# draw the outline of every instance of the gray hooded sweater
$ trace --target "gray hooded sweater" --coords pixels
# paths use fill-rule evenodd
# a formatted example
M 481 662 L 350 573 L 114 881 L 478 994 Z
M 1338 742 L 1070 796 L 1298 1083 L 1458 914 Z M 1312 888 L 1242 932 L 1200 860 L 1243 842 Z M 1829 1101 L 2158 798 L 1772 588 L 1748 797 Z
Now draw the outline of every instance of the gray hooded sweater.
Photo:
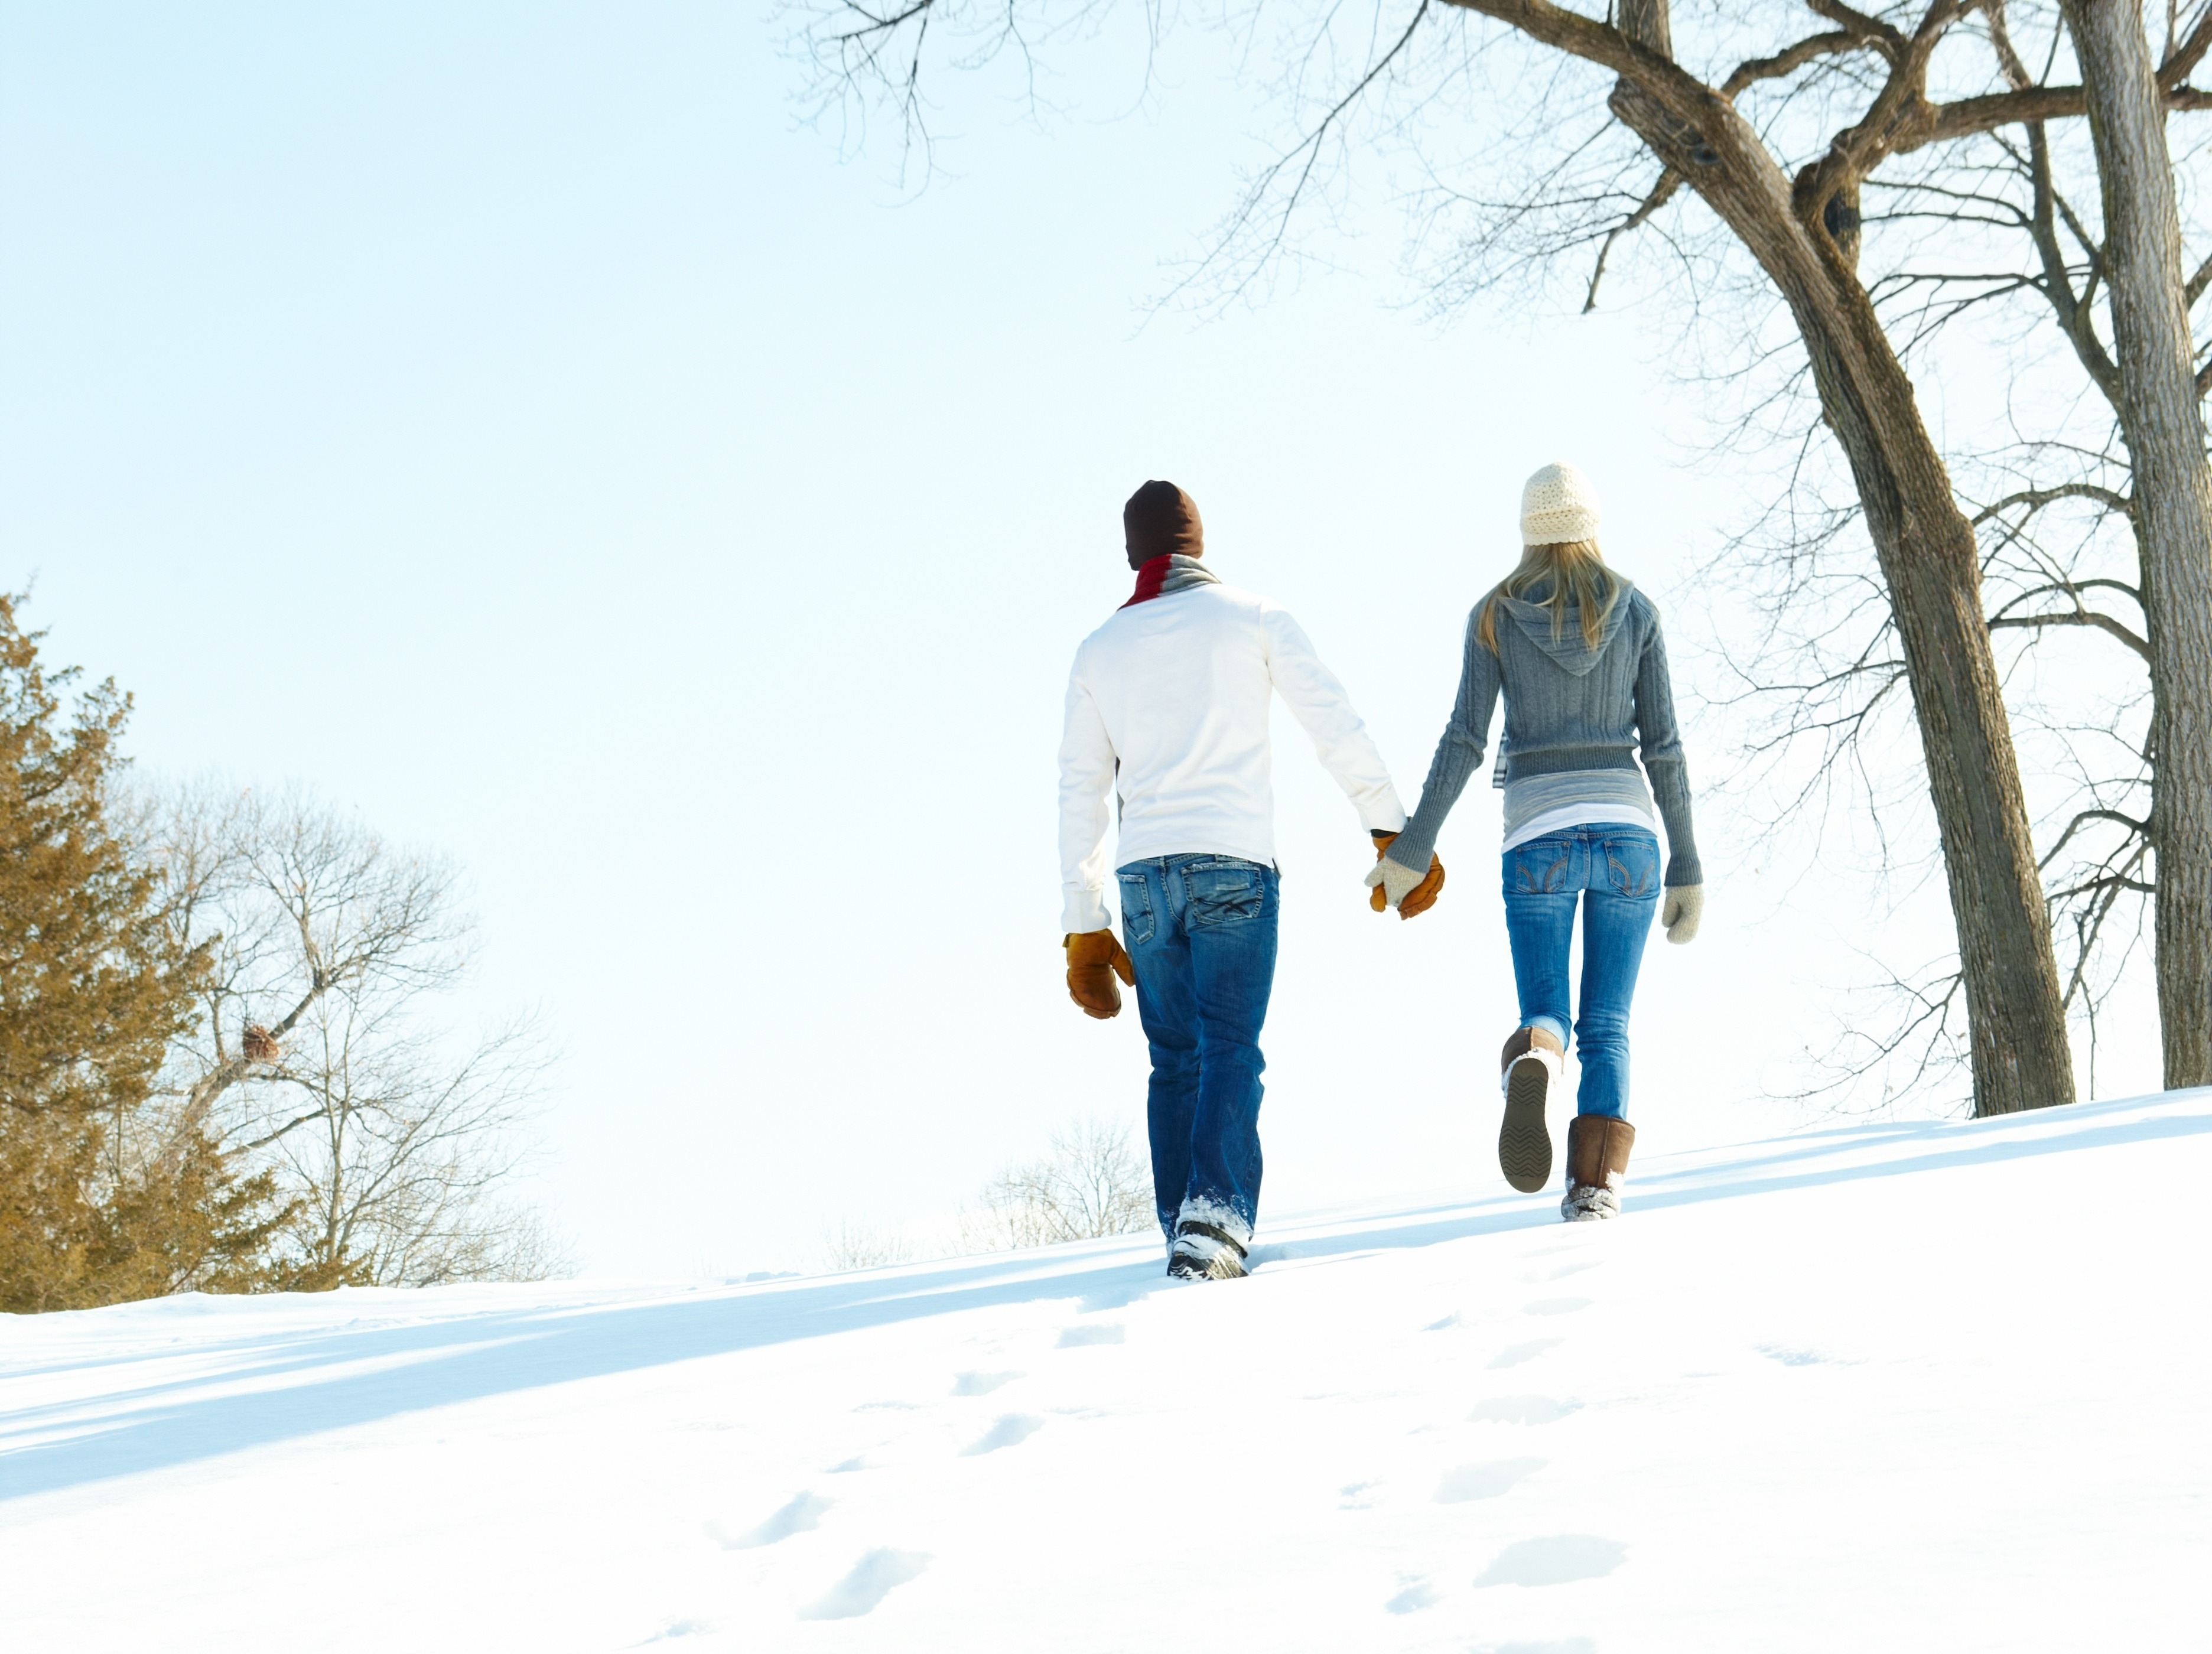
M 1388 854 L 1407 869 L 1426 869 L 1438 831 L 1484 755 L 1488 730 L 1502 689 L 1505 703 L 1504 728 L 1493 776 L 1498 786 L 1572 772 L 1624 771 L 1635 775 L 1638 751 L 1665 829 L 1669 855 L 1664 882 L 1669 887 L 1700 885 L 1702 876 L 1692 832 L 1691 800 L 1659 620 L 1650 600 L 1631 586 L 1613 605 L 1595 650 L 1584 646 L 1577 607 L 1565 608 L 1555 638 L 1552 611 L 1541 604 L 1499 594 L 1494 655 L 1476 636 L 1480 605 L 1468 618 L 1458 696 L 1425 782 L 1419 807 Z

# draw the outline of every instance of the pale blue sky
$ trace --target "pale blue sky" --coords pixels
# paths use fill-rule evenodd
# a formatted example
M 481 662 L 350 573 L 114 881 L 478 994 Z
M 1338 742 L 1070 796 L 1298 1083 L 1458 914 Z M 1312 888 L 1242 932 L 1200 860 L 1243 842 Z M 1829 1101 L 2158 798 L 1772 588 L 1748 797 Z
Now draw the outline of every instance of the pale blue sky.
M 1511 562 L 1519 482 L 1547 459 L 1577 460 L 1604 490 L 1611 556 L 1663 599 L 1741 506 L 1725 479 L 1682 471 L 1680 392 L 1658 367 L 1650 318 L 1475 313 L 1440 331 L 1406 309 L 1396 209 L 1355 199 L 1337 273 L 1209 325 L 1137 307 L 1231 198 L 1258 107 L 1195 36 L 1141 113 L 1127 41 L 1066 48 L 1068 117 L 1039 128 L 988 99 L 951 97 L 950 174 L 914 200 L 793 119 L 794 70 L 750 6 L 6 7 L 0 58 L 0 557 L 61 658 L 116 677 L 139 697 L 132 746 L 148 769 L 311 782 L 391 832 L 453 852 L 472 873 L 487 946 L 471 1011 L 540 1003 L 563 1046 L 541 1187 L 591 1269 L 661 1273 L 801 1262 L 829 1223 L 939 1215 L 1079 1113 L 1139 1120 L 1144 1052 L 1133 1015 L 1102 1027 L 1066 1005 L 1059 979 L 1052 760 L 1069 654 L 1125 593 L 1118 506 L 1146 476 L 1172 477 L 1200 501 L 1218 571 L 1289 605 L 1352 690 L 1411 800 L 1450 699 L 1466 605 Z M 1403 927 L 1364 910 L 1364 835 L 1286 721 L 1278 745 L 1286 935 L 1269 1050 L 1269 1202 L 1487 1181 L 1491 1055 L 1513 1016 L 1495 899 L 1496 808 L 1475 787 L 1442 842 L 1454 879 L 1435 917 Z M 1791 976 L 1818 949 L 1723 888 L 1694 949 L 1655 948 L 1639 1011 L 1640 1115 L 1653 1141 L 1748 1134 L 1795 1118 L 1756 1098 L 1764 1067 L 1797 1044 Z M 1738 865 L 1728 820 L 1700 825 L 1717 882 Z M 1693 776 L 1723 764 L 1690 729 Z

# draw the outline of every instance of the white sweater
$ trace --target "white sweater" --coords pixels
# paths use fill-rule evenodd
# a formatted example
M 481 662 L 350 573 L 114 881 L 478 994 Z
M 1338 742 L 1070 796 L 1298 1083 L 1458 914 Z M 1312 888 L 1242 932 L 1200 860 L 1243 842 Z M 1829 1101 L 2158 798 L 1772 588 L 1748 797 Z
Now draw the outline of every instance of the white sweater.
M 1212 583 L 1121 609 L 1079 647 L 1067 690 L 1060 785 L 1065 932 L 1105 929 L 1112 921 L 1104 902 L 1109 790 L 1118 793 L 1121 828 L 1114 866 L 1181 853 L 1224 854 L 1266 864 L 1274 861 L 1269 718 L 1271 692 L 1279 692 L 1312 739 L 1322 763 L 1353 802 L 1369 830 L 1398 831 L 1407 816 L 1382 760 L 1341 687 L 1289 613 L 1258 595 Z

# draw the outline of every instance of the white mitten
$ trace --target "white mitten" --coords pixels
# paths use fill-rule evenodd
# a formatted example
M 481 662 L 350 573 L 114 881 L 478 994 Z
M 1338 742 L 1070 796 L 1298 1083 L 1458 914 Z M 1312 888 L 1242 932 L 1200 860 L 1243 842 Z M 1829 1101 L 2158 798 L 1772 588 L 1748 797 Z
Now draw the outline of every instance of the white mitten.
M 1379 885 L 1383 888 L 1389 908 L 1397 909 L 1406 896 L 1419 885 L 1425 875 L 1402 867 L 1385 855 L 1366 875 L 1364 882 L 1370 888 Z
M 1698 930 L 1703 905 L 1702 885 L 1665 888 L 1660 917 L 1668 941 L 1675 944 L 1686 944 L 1693 939 Z

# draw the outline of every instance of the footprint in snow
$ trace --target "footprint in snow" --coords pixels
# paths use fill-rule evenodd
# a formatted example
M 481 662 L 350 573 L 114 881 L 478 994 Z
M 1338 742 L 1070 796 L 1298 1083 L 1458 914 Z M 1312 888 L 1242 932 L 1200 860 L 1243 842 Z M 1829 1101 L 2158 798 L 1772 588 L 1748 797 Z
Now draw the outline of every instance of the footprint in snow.
M 707 1534 L 726 1549 L 752 1548 L 774 1544 L 800 1532 L 817 1528 L 823 1517 L 835 1502 L 808 1492 L 802 1492 L 757 1526 L 741 1534 L 731 1535 L 719 1521 L 706 1523 Z M 665 1634 L 676 1634 L 673 1629 Z
M 1811 1350 L 1772 1345 L 1757 1346 L 1759 1353 L 1783 1365 L 1790 1366 L 1802 1366 L 1815 1365 L 1856 1365 L 1851 1362 Z
M 1072 1327 L 1063 1329 L 1057 1341 L 1057 1347 L 1066 1348 L 1088 1346 L 1124 1343 L 1126 1335 L 1124 1327 L 1117 1323 L 1097 1325 Z
M 1077 1301 L 1077 1312 L 1085 1314 L 1126 1308 L 1136 1299 L 1150 1295 L 1154 1285 L 1153 1276 L 1149 1272 L 1140 1283 L 1126 1283 L 1102 1289 L 1085 1295 Z
M 1370 1509 L 1375 1503 L 1380 1484 L 1373 1481 L 1346 1485 L 1340 1489 L 1340 1507 L 1346 1509 Z
M 1534 1301 L 1524 1306 L 1524 1313 L 1540 1316 L 1552 1316 L 1575 1312 L 1590 1306 L 1594 1300 L 1580 1297 L 1563 1297 Z
M 1502 1585 L 1544 1586 L 1605 1577 L 1626 1560 L 1627 1546 L 1618 1542 L 1585 1535 L 1565 1535 L 1524 1540 L 1508 1546 L 1474 1582 L 1478 1588 Z
M 984 1436 L 963 1451 L 963 1456 L 979 1456 L 1018 1444 L 1043 1427 L 1047 1420 L 1035 1415 L 1018 1414 L 1002 1415 Z
M 1437 1502 L 1448 1503 L 1468 1502 L 1501 1496 L 1547 1462 L 1538 1458 L 1514 1458 L 1462 1466 L 1444 1473 L 1435 1497 Z
M 1500 1351 L 1487 1365 L 1492 1369 L 1510 1368 L 1533 1359 L 1552 1348 L 1565 1341 L 1563 1338 L 1553 1337 L 1530 1341 L 1512 1346 Z
M 1467 1416 L 1469 1422 L 1496 1422 L 1525 1425 L 1539 1425 L 1554 1422 L 1580 1409 L 1581 1403 L 1539 1396 L 1514 1396 L 1492 1398 L 1480 1403 Z
M 825 1620 L 859 1617 L 872 1611 L 894 1588 L 917 1577 L 932 1560 L 927 1554 L 887 1548 L 873 1550 L 862 1556 L 848 1573 L 818 1600 L 799 1612 L 800 1619 Z
M 1455 1329 L 1464 1325 L 1461 1314 L 1454 1312 L 1423 1328 L 1426 1331 L 1439 1331 Z
M 1605 1261 L 1601 1259 L 1584 1259 L 1557 1266 L 1548 1269 L 1538 1268 L 1524 1272 L 1519 1278 L 1521 1284 L 1530 1285 L 1543 1281 L 1554 1281 L 1600 1266 Z
M 1433 1605 L 1440 1597 L 1435 1586 L 1426 1580 L 1416 1580 L 1401 1590 L 1385 1603 L 1386 1610 L 1394 1614 L 1404 1614 L 1415 1612 Z
M 957 1374 L 951 1394 L 956 1396 L 979 1396 L 988 1395 L 1024 1375 L 1018 1371 L 989 1372 L 969 1371 Z
M 830 1474 L 841 1474 L 856 1472 L 871 1468 L 865 1455 L 859 1455 L 829 1468 Z
M 690 1620 L 672 1621 L 662 1631 L 638 1644 L 633 1644 L 630 1647 L 645 1647 L 654 1644 L 682 1638 L 713 1633 L 714 1627 L 707 1622 Z

